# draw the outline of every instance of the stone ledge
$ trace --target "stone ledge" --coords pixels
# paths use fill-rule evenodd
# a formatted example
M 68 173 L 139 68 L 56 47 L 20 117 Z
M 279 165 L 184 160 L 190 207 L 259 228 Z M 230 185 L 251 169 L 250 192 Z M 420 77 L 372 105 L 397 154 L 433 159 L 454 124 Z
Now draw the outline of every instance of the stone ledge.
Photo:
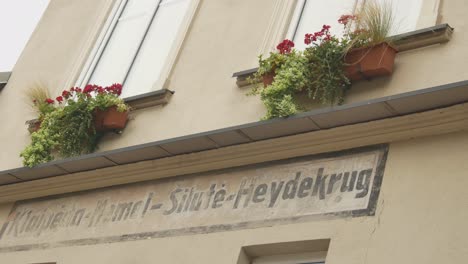
M 144 108 L 161 105 L 165 105 L 167 103 L 174 92 L 170 90 L 166 89 L 163 89 L 155 91 L 135 96 L 124 99 L 125 102 L 131 106 L 131 110 L 143 109 Z M 25 124 L 28 125 L 28 130 L 32 131 L 31 130 L 34 125 L 39 121 L 36 119 L 26 120 Z M 2 86 L 0 81 L 0 91 Z
M 0 72 L 0 91 L 5 87 L 11 75 L 11 72 Z
M 125 102 L 130 105 L 133 110 L 145 108 L 159 105 L 163 105 L 167 103 L 174 92 L 167 89 L 163 89 L 159 90 L 143 94 L 131 97 L 125 99 Z
M 365 146 L 389 143 L 422 137 L 433 136 L 464 131 L 468 130 L 468 103 L 397 117 L 350 125 L 323 130 L 254 142 L 170 157 L 163 158 L 61 175 L 0 186 L 0 203 L 2 203 L 98 188 L 197 173 L 255 164 L 272 161 L 361 147 Z
M 454 29 L 447 24 L 441 24 L 435 26 L 393 36 L 389 38 L 389 39 L 397 49 L 400 52 L 411 50 L 419 48 L 425 47 L 436 44 L 440 44 L 448 42 L 451 38 Z M 231 76 L 236 78 L 236 83 L 238 87 L 244 87 L 249 85 L 247 79 L 253 75 L 259 68 L 253 68 L 251 69 L 236 72 Z

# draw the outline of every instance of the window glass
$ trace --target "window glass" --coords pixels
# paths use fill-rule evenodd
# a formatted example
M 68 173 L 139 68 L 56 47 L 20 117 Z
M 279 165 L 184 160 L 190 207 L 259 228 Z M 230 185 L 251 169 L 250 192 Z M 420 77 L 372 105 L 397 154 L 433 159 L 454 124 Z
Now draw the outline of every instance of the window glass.
M 368 0 L 329 0 L 325 1 L 319 0 L 299 0 L 292 22 L 288 32 L 288 38 L 295 42 L 295 48 L 302 50 L 307 46 L 304 43 L 304 34 L 311 33 L 321 30 L 322 26 L 326 24 L 331 26 L 332 33 L 338 36 L 342 35 L 343 26 L 337 22 L 338 18 L 344 14 L 351 14 L 355 12 L 357 6 L 363 4 Z M 402 33 L 415 30 L 420 13 L 422 0 L 371 0 L 380 3 L 390 5 L 393 11 L 394 21 L 393 29 L 391 35 Z
M 325 1 L 321 0 L 307 0 L 298 3 L 298 8 L 303 10 L 296 10 L 296 12 L 301 12 L 300 17 L 297 22 L 295 30 L 290 29 L 291 37 L 295 44 L 295 48 L 302 50 L 307 46 L 304 43 L 304 35 L 307 33 L 312 33 L 321 30 L 324 24 L 330 25 L 332 32 L 336 35 L 340 35 L 342 32 L 343 26 L 337 22 L 338 18 L 343 14 L 348 14 L 353 13 L 357 0 L 329 0 Z
M 407 32 L 412 31 L 417 29 L 417 23 L 419 18 L 422 5 L 422 0 L 391 0 L 393 1 L 385 0 L 376 0 L 377 2 L 384 3 L 386 2 L 390 4 L 393 10 L 394 20 L 394 26 L 391 34 L 394 35 Z
M 123 83 L 122 97 L 128 97 L 152 91 L 153 85 L 159 78 L 167 57 L 171 49 L 191 0 L 124 0 L 124 5 L 117 22 L 111 30 L 111 34 L 107 42 L 102 43 L 102 53 L 98 55 L 98 59 L 87 83 L 102 85 L 109 85 L 115 83 Z
M 159 4 L 159 0 L 129 0 L 120 16 L 109 40 L 106 45 L 88 83 L 103 85 L 109 85 L 113 83 L 122 83 L 130 67 L 132 62 L 151 20 L 153 13 Z
M 184 18 L 184 16 L 189 6 L 189 0 L 167 0 L 161 2 L 151 26 L 132 67 L 127 78 L 124 83 L 123 96 L 129 96 L 133 94 L 138 94 L 150 92 L 154 83 L 158 80 L 165 65 L 166 59 L 176 38 L 178 30 Z

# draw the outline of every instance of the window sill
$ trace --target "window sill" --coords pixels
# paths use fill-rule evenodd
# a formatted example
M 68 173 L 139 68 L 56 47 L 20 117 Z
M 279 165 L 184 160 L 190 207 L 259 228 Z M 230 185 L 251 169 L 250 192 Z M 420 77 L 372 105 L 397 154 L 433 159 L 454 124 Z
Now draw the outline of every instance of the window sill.
M 143 94 L 126 98 L 125 102 L 131 106 L 132 110 L 140 109 L 150 107 L 161 105 L 165 105 L 167 103 L 174 92 L 167 89 L 163 89 L 159 90 Z
M 431 45 L 440 44 L 448 42 L 451 38 L 454 29 L 447 24 L 441 24 L 435 26 L 422 29 L 398 35 L 393 36 L 389 38 L 400 53 L 401 52 L 406 51 L 429 46 Z M 231 76 L 236 78 L 236 83 L 238 87 L 244 87 L 249 85 L 247 79 L 253 75 L 259 68 L 254 68 L 246 70 L 242 71 L 236 72 Z
M 170 90 L 166 89 L 163 89 L 155 91 L 135 96 L 126 98 L 123 100 L 128 104 L 129 104 L 132 110 L 134 110 L 161 105 L 165 105 L 167 103 L 174 92 Z M 28 130 L 33 132 L 35 127 L 39 120 L 37 119 L 26 120 L 25 124 L 28 125 Z M 1 82 L 0 87 L 1 89 Z

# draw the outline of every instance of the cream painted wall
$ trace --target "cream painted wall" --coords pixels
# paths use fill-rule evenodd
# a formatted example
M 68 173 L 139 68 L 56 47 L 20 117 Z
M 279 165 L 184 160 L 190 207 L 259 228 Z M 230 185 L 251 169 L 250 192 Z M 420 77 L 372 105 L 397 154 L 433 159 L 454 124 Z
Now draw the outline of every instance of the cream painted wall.
M 0 254 L 0 263 L 18 264 L 56 261 L 61 264 L 96 263 L 152 263 L 156 262 L 177 263 L 236 263 L 241 246 L 323 238 L 331 238 L 327 264 L 350 263 L 412 263 L 438 264 L 446 262 L 463 264 L 468 258 L 468 229 L 464 226 L 468 215 L 467 171 L 468 147 L 468 135 L 464 132 L 400 142 L 391 145 L 376 216 L 317 221 L 264 228 L 199 235 L 164 238 L 141 241 Z M 109 135 L 101 145 L 101 151 L 256 121 L 265 113 L 259 98 L 244 96 L 248 89 L 240 89 L 235 84 L 235 79 L 230 77 L 233 72 L 255 66 L 250 64 L 261 44 L 272 9 L 269 0 L 202 0 L 171 77 L 170 88 L 176 92 L 167 106 L 142 109 L 132 113 L 133 119 L 122 135 Z M 24 122 L 35 117 L 23 99 L 23 91 L 36 82 L 43 82 L 58 92 L 74 79 L 90 48 L 97 31 L 113 1 L 109 0 L 53 0 L 19 60 L 7 87 L 0 94 L 0 111 L 7 114 L 2 116 L 0 170 L 18 167 L 21 163 L 18 154 L 30 139 Z M 448 23 L 456 29 L 453 38 L 449 43 L 401 53 L 397 58 L 395 73 L 391 78 L 380 79 L 355 85 L 346 102 L 351 102 L 384 96 L 467 79 L 468 38 L 464 33 L 467 26 L 466 12 L 468 5 L 464 0 L 445 0 L 441 7 L 441 23 Z M 13 204 L 0 205 L 0 223 L 4 222 Z
M 112 149 L 257 121 L 264 115 L 265 110 L 258 97 L 246 96 L 248 89 L 237 87 L 231 76 L 233 72 L 253 67 L 252 63 L 262 43 L 273 9 L 271 0 L 202 0 L 186 38 L 170 78 L 170 88 L 175 94 L 166 106 L 142 109 L 132 112 L 132 119 L 122 135 L 107 135 L 100 145 L 100 151 Z M 0 154 L 0 171 L 21 166 L 21 159 L 17 156 L 30 140 L 24 122 L 35 117 L 25 101 L 23 91 L 36 82 L 42 82 L 50 86 L 53 92 L 57 93 L 76 79 L 97 34 L 99 28 L 114 0 L 53 0 L 19 60 L 7 87 L 0 93 L 0 111 L 9 115 L 2 115 L 2 128 L 0 132 L 0 141 L 4 150 Z M 441 23 L 448 23 L 456 29 L 453 38 L 449 43 L 401 53 L 397 58 L 395 72 L 391 78 L 384 78 L 355 84 L 345 102 L 354 102 L 404 92 L 467 79 L 468 73 L 465 69 L 468 63 L 468 36 L 464 34 L 467 22 L 465 11 L 468 4 L 465 0 L 441 1 Z
M 331 239 L 327 260 L 327 264 L 362 264 L 369 263 L 392 264 L 396 261 L 401 264 L 423 263 L 428 264 L 453 263 L 465 263 L 468 258 L 468 230 L 465 225 L 468 217 L 468 194 L 465 189 L 468 184 L 466 175 L 468 154 L 468 133 L 461 133 L 417 139 L 391 144 L 376 216 L 317 221 L 270 227 L 199 235 L 163 238 L 140 241 L 75 247 L 0 254 L 0 263 L 18 264 L 56 261 L 60 264 L 100 263 L 104 264 L 151 263 L 159 262 L 180 264 L 189 263 L 236 263 L 242 246 L 280 242 L 327 238 Z M 0 223 L 5 219 L 9 205 L 0 207 Z

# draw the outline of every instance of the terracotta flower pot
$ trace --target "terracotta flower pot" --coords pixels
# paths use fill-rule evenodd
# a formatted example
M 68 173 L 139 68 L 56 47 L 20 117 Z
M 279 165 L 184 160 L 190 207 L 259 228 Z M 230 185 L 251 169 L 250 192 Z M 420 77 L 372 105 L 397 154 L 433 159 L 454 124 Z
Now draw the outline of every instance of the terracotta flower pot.
M 28 122 L 28 130 L 30 133 L 37 132 L 40 128 L 42 121 L 40 120 L 33 120 L 35 121 Z
M 113 106 L 105 110 L 97 109 L 95 111 L 94 120 L 95 130 L 101 132 L 111 130 L 119 130 L 125 128 L 128 118 L 128 112 L 121 112 L 117 111 L 117 107 Z
M 269 73 L 268 73 L 262 76 L 262 80 L 264 87 L 266 87 L 272 84 L 273 81 L 276 74 L 274 71 Z
M 106 130 L 103 125 L 103 121 L 106 114 L 106 110 L 102 110 L 97 108 L 94 111 L 94 125 L 95 129 L 97 132 L 101 132 L 106 131 Z
M 346 75 L 351 81 L 355 81 L 365 79 L 369 79 L 373 77 L 391 75 L 393 71 L 394 60 L 397 50 L 388 44 L 384 42 L 371 47 L 353 49 L 347 53 L 344 60 L 346 65 L 344 70 Z

